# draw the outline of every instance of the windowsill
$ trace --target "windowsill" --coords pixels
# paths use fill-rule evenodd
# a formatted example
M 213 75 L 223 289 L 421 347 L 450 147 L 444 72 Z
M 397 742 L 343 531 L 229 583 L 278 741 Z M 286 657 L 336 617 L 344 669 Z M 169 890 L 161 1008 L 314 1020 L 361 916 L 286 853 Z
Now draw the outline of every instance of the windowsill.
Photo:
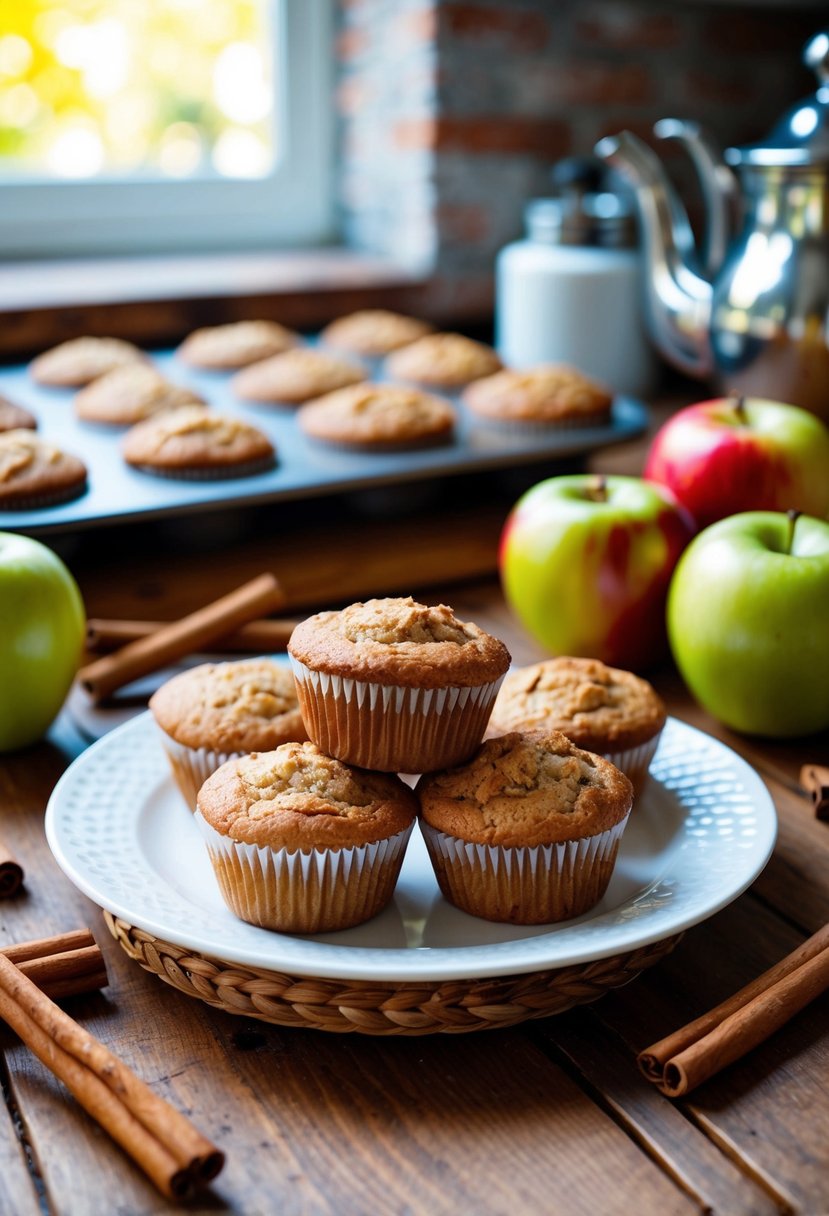
M 309 250 L 270 252 L 237 252 L 54 259 L 8 262 L 0 268 L 0 311 L 143 301 L 274 294 L 302 291 L 322 291 L 365 286 L 401 285 L 422 282 L 425 277 L 386 259 L 335 246 Z
M 271 317 L 297 327 L 312 329 L 344 311 L 372 306 L 414 310 L 426 306 L 431 275 L 426 269 L 419 272 L 388 259 L 334 246 L 297 251 L 151 255 L 7 262 L 0 267 L 0 357 L 19 359 L 64 338 L 91 332 L 131 338 L 151 345 L 176 341 L 198 325 L 256 316 Z

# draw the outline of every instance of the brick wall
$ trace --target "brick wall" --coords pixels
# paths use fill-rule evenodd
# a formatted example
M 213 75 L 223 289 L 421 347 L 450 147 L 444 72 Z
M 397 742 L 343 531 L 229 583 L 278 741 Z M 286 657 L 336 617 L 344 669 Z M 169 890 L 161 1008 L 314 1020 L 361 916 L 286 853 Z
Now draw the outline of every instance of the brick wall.
M 642 0 L 340 0 L 338 15 L 341 216 L 345 238 L 356 247 L 396 256 L 412 266 L 437 267 L 440 284 L 433 291 L 434 311 L 481 317 L 491 308 L 492 263 L 498 249 L 521 232 L 526 199 L 546 192 L 550 166 L 564 155 L 588 153 L 600 137 L 626 127 L 649 139 L 653 121 L 665 116 L 694 117 L 708 127 L 723 145 L 761 138 L 784 109 L 816 88 L 812 75 L 799 62 L 803 44 L 822 24 L 822 4 L 781 2 L 779 6 Z M 666 150 L 668 162 L 694 207 L 694 183 L 680 152 Z

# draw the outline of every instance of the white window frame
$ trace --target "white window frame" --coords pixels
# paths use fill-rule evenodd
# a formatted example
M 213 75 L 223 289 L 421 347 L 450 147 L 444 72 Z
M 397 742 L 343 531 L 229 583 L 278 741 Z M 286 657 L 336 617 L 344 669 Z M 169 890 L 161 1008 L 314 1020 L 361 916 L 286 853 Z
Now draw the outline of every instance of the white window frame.
M 333 18 L 331 0 L 268 0 L 269 16 L 276 38 L 274 81 L 280 95 L 275 110 L 277 160 L 270 175 L 255 180 L 206 177 L 180 180 L 139 178 L 72 181 L 47 178 L 0 182 L 0 255 L 10 258 L 103 253 L 269 248 L 325 243 L 333 235 L 332 146 L 332 56 Z

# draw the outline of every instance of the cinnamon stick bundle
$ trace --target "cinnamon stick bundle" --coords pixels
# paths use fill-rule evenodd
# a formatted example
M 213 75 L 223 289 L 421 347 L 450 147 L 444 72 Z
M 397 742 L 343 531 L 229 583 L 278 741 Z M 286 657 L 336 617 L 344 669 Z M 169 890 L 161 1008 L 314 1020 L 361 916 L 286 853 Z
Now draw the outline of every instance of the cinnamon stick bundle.
M 800 772 L 800 784 L 811 796 L 817 818 L 821 820 L 829 820 L 829 766 L 823 766 L 815 764 L 803 765 Z
M 778 963 L 717 1007 L 640 1053 L 636 1059 L 643 1074 L 669 1097 L 682 1096 L 761 1043 L 829 987 L 829 928 L 828 924 Z
M 151 1090 L 122 1061 L 54 1004 L 9 958 L 0 953 L 0 1015 L 36 1056 L 66 1085 L 80 1103 L 147 1174 L 163 1194 L 174 1199 L 186 1198 L 197 1185 L 211 1181 L 224 1165 L 224 1155 L 181 1114 Z
M 216 648 L 226 652 L 260 654 L 285 651 L 290 636 L 298 621 L 288 619 L 270 620 L 266 619 L 253 621 L 216 640 Z M 108 653 L 138 639 L 152 635 L 170 623 L 152 620 L 90 618 L 87 622 L 86 649 L 92 653 Z
M 161 628 L 150 635 L 139 638 L 113 653 L 86 665 L 78 673 L 78 680 L 97 704 L 117 689 L 215 641 L 219 638 L 262 615 L 275 611 L 285 605 L 285 595 L 276 578 L 270 574 L 263 574 L 225 596 L 181 619 Z
M 81 929 L 8 947 L 0 951 L 53 1000 L 101 989 L 109 983 L 102 953 L 90 929 Z
M 24 880 L 24 872 L 22 867 L 2 840 L 0 838 L 0 898 L 8 898 L 16 894 L 20 889 Z

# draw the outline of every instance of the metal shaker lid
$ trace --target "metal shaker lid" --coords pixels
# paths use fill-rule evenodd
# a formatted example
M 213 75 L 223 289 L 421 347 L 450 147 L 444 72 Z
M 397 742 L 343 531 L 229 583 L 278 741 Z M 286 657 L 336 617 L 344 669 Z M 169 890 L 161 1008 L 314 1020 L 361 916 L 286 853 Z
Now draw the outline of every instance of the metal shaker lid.
M 629 204 L 614 193 L 602 192 L 597 194 L 582 195 L 576 200 L 565 198 L 534 199 L 529 202 L 524 213 L 527 232 L 530 239 L 547 244 L 559 245 L 627 248 L 637 246 L 636 218 Z
M 634 247 L 637 243 L 637 221 L 632 201 L 611 189 L 606 167 L 596 157 L 569 157 L 557 163 L 550 174 L 557 193 L 557 197 L 531 200 L 525 209 L 525 222 L 528 235 L 532 240 L 557 245 L 612 247 Z
M 803 62 L 817 74 L 819 86 L 815 94 L 803 100 L 787 111 L 773 128 L 767 139 L 760 142 L 726 150 L 725 158 L 730 165 L 785 166 L 829 165 L 829 32 L 822 32 L 815 35 L 804 48 Z

